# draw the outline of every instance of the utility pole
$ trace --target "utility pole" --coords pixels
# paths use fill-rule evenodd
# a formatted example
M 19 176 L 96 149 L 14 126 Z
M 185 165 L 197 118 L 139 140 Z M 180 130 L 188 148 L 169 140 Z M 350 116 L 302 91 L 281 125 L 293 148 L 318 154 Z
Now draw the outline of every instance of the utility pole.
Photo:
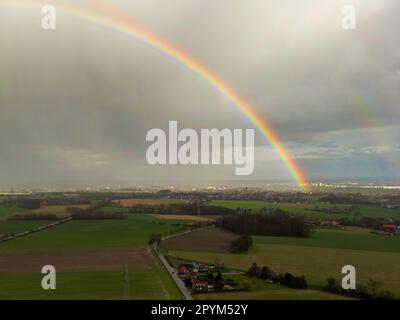
M 197 216 L 200 216 L 201 214 L 201 208 L 200 204 L 201 200 L 197 200 Z
M 125 265 L 124 274 L 123 273 L 124 291 L 124 300 L 129 300 L 130 298 L 130 282 L 129 271 L 127 265 Z

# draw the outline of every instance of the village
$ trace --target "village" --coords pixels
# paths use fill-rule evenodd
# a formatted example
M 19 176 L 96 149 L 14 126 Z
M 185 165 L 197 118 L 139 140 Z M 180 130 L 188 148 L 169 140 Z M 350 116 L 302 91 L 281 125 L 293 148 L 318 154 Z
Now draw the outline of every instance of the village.
M 176 268 L 176 272 L 181 279 L 184 283 L 186 287 L 194 293 L 207 292 L 234 291 L 243 290 L 244 288 L 240 287 L 239 283 L 235 282 L 230 279 L 224 279 L 223 276 L 224 274 L 220 271 L 224 269 L 223 264 L 218 265 L 210 264 L 205 264 L 194 262 L 188 263 L 180 263 L 178 267 Z
M 376 227 L 376 229 L 371 229 L 371 233 L 387 236 L 400 236 L 400 225 L 396 224 L 384 223 Z M 346 227 L 336 220 L 322 220 L 314 224 L 319 226 L 326 227 L 332 227 L 342 228 Z

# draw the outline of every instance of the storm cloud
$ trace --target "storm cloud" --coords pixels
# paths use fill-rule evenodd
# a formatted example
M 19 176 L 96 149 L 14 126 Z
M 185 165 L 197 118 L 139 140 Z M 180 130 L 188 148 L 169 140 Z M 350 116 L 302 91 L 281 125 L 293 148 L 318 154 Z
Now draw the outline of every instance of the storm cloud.
M 400 27 L 400 3 L 396 0 L 349 1 L 215 0 L 120 0 L 111 2 L 133 20 L 187 52 L 223 78 L 266 119 L 310 178 L 361 177 L 400 176 L 400 48 L 396 35 Z M 0 186 L 20 185 L 35 186 L 40 180 L 56 186 L 62 181 L 87 181 L 100 184 L 116 181 L 160 180 L 201 179 L 234 179 L 231 166 L 150 166 L 145 162 L 146 132 L 153 128 L 167 128 L 169 120 L 177 120 L 181 128 L 254 128 L 253 124 L 220 92 L 184 65 L 136 38 L 117 32 L 111 28 L 58 12 L 56 31 L 44 31 L 40 25 L 40 10 L 0 6 Z M 254 174 L 246 179 L 290 179 L 290 175 L 266 140 L 257 132 L 256 137 L 256 160 Z M 342 4 L 355 4 L 357 15 L 357 29 L 345 31 L 341 26 Z M 96 11 L 96 1 L 73 1 L 72 3 Z M 48 1 L 56 6 L 64 1 Z

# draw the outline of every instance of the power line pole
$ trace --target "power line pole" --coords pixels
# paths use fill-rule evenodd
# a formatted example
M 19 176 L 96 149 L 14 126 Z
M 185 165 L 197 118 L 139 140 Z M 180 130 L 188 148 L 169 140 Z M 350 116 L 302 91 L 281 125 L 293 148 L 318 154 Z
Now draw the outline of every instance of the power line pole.
M 130 298 L 130 280 L 128 267 L 125 265 L 123 277 L 124 287 L 124 300 L 129 300 Z
M 200 200 L 197 200 L 197 216 L 200 216 L 201 214 Z

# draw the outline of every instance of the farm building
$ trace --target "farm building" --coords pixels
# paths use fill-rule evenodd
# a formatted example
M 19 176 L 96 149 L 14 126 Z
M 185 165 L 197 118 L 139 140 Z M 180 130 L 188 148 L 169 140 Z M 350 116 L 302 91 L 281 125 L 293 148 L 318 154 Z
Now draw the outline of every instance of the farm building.
M 193 279 L 192 280 L 192 290 L 195 292 L 204 292 L 208 291 L 208 281 L 200 279 L 195 279 L 197 278 Z
M 214 265 L 203 264 L 199 264 L 194 262 L 191 263 L 181 263 L 176 270 L 178 274 L 182 274 L 197 273 L 202 273 L 207 272 L 216 268 L 215 267 Z
M 387 233 L 393 234 L 398 233 L 400 233 L 400 226 L 399 226 L 392 224 L 383 224 L 381 228 L 382 230 L 383 231 Z
M 186 264 L 180 264 L 176 270 L 178 274 L 186 274 L 190 273 L 190 272 L 192 269 L 194 267 Z
M 320 221 L 320 225 L 323 226 L 337 226 L 340 224 L 335 220 L 323 220 L 325 221 Z

